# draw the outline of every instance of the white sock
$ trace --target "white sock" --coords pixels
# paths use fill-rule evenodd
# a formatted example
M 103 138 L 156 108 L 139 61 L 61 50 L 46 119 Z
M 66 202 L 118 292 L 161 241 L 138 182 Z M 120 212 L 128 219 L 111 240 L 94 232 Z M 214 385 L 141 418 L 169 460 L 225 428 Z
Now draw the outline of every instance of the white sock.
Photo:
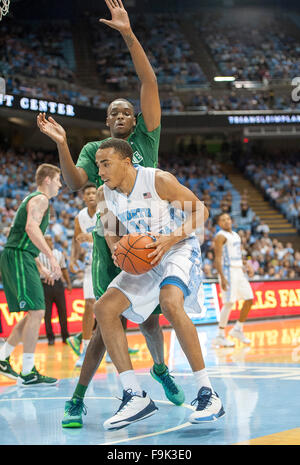
M 83 351 L 85 352 L 90 341 L 90 339 L 88 340 L 83 339 L 82 341 L 83 345 Z
M 135 393 L 139 395 L 142 395 L 142 390 L 137 380 L 134 370 L 129 370 L 119 374 L 121 383 L 124 390 L 130 389 Z
M 197 386 L 197 387 L 199 391 L 203 386 L 211 388 L 213 390 L 211 383 L 208 376 L 207 372 L 205 368 L 202 368 L 204 369 L 194 372 L 193 372 Z
M 3 361 L 8 357 L 9 357 L 13 350 L 14 350 L 15 346 L 10 345 L 8 342 L 5 342 L 3 346 L 0 351 L 0 360 L 4 360 Z
M 29 374 L 34 366 L 34 353 L 23 353 L 23 357 L 22 372 L 23 375 Z
M 243 331 L 243 323 L 239 321 L 236 321 L 235 326 L 235 328 L 241 331 Z

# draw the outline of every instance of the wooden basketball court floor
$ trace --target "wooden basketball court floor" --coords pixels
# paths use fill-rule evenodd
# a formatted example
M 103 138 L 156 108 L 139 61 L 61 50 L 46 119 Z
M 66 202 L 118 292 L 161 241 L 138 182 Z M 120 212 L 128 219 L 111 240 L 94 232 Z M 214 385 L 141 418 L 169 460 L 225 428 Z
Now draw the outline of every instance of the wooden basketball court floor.
M 143 389 L 148 392 L 159 408 L 155 415 L 116 432 L 108 432 L 103 429 L 103 421 L 114 414 L 120 404 L 121 390 L 114 366 L 103 361 L 88 389 L 85 401 L 87 411 L 82 429 L 62 429 L 61 424 L 65 401 L 69 399 L 78 380 L 79 370 L 73 367 L 77 358 L 68 346 L 58 341 L 51 347 L 42 339 L 37 345 L 36 366 L 42 373 L 59 378 L 59 385 L 50 387 L 18 388 L 14 382 L 0 375 L 0 445 L 150 445 L 154 446 L 165 445 L 300 445 L 300 411 L 299 392 L 300 370 L 300 318 L 245 323 L 245 333 L 251 341 L 251 346 L 245 346 L 237 341 L 234 349 L 216 348 L 211 343 L 217 332 L 217 325 L 203 325 L 197 327 L 209 375 L 214 388 L 222 399 L 226 415 L 216 422 L 193 425 L 187 421 L 192 408 L 190 403 L 196 396 L 196 390 L 191 372 L 173 330 L 164 330 L 166 360 L 172 373 L 185 390 L 186 398 L 184 405 L 176 407 L 167 400 L 160 384 L 153 380 L 149 373 L 152 363 L 142 334 L 128 332 L 129 347 L 139 348 L 139 353 L 131 357 Z M 21 367 L 22 346 L 18 346 L 10 359 L 17 372 Z

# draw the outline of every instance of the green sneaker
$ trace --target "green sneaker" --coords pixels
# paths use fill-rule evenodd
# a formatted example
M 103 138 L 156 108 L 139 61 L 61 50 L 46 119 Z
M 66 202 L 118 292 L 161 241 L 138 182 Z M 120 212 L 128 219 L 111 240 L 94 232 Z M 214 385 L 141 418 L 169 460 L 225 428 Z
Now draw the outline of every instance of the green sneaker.
M 77 398 L 72 398 L 70 401 L 66 401 L 65 406 L 64 417 L 62 421 L 62 428 L 81 428 L 83 425 L 82 418 L 82 414 L 87 415 L 87 409 L 82 399 Z
M 19 376 L 19 374 L 13 370 L 13 369 L 10 363 L 10 357 L 8 357 L 4 360 L 1 360 L 0 363 L 0 374 L 12 379 L 17 380 Z
M 139 352 L 139 349 L 135 349 L 128 347 L 128 353 L 131 354 L 135 354 Z
M 169 374 L 168 366 L 165 372 L 160 375 L 154 372 L 154 367 L 152 367 L 150 371 L 152 377 L 162 385 L 165 392 L 166 397 L 173 403 L 178 406 L 182 404 L 185 400 L 185 395 L 183 389 L 179 385 L 174 382 L 174 377 Z
M 56 378 L 49 377 L 42 375 L 37 371 L 35 367 L 33 367 L 32 371 L 28 374 L 23 376 L 21 372 L 19 376 L 18 375 L 17 385 L 20 386 L 25 387 L 29 386 L 48 385 L 56 385 L 58 381 Z
M 77 335 L 73 336 L 72 336 L 66 339 L 66 341 L 70 348 L 79 356 L 81 355 L 80 349 L 81 341 L 81 337 Z

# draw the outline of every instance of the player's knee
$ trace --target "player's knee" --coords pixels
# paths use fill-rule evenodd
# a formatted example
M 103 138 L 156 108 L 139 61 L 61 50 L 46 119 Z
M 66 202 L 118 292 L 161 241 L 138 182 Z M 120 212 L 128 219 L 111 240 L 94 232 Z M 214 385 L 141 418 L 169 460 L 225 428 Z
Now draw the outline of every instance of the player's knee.
M 99 324 L 104 321 L 111 320 L 119 316 L 116 306 L 114 306 L 113 302 L 111 302 L 109 298 L 103 296 L 95 303 L 94 308 L 94 313 Z
M 94 305 L 93 310 L 95 315 L 97 319 L 97 321 L 101 320 L 106 317 L 108 312 L 109 306 L 107 306 L 103 305 L 102 299 L 101 297 Z
M 160 305 L 163 313 L 166 317 L 166 318 L 171 320 L 173 318 L 179 313 L 182 311 L 182 303 L 179 299 L 174 299 L 171 294 L 167 294 L 160 297 Z

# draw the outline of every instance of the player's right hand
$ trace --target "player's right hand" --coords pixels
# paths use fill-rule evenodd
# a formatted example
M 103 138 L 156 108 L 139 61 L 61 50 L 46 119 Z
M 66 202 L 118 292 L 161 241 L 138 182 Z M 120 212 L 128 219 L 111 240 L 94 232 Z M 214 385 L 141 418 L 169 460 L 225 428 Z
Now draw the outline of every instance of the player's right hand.
M 51 138 L 55 143 L 59 144 L 63 144 L 66 140 L 66 133 L 63 127 L 56 122 L 51 116 L 47 119 L 45 113 L 39 113 L 37 117 L 37 125 L 42 133 L 43 133 Z
M 61 267 L 53 255 L 49 260 L 51 268 L 51 278 L 55 279 L 53 280 L 58 280 L 61 278 L 62 274 Z
M 115 253 L 116 249 L 117 251 L 118 243 L 119 241 L 115 243 L 114 244 L 111 250 L 112 252 L 112 258 L 113 262 L 116 267 L 119 267 Z
M 54 280 L 51 276 L 51 272 L 45 267 L 42 264 L 41 266 L 41 271 L 40 269 L 41 275 L 41 276 L 44 280 L 46 284 L 53 286 L 54 284 Z
M 221 286 L 222 290 L 227 291 L 228 286 L 228 282 L 226 278 L 224 277 L 222 277 L 221 280 Z
M 130 29 L 130 23 L 129 18 L 127 12 L 124 7 L 121 0 L 105 0 L 105 2 L 108 7 L 110 11 L 112 16 L 111 20 L 106 20 L 102 18 L 99 21 L 107 25 L 112 28 L 117 30 L 122 33 Z

